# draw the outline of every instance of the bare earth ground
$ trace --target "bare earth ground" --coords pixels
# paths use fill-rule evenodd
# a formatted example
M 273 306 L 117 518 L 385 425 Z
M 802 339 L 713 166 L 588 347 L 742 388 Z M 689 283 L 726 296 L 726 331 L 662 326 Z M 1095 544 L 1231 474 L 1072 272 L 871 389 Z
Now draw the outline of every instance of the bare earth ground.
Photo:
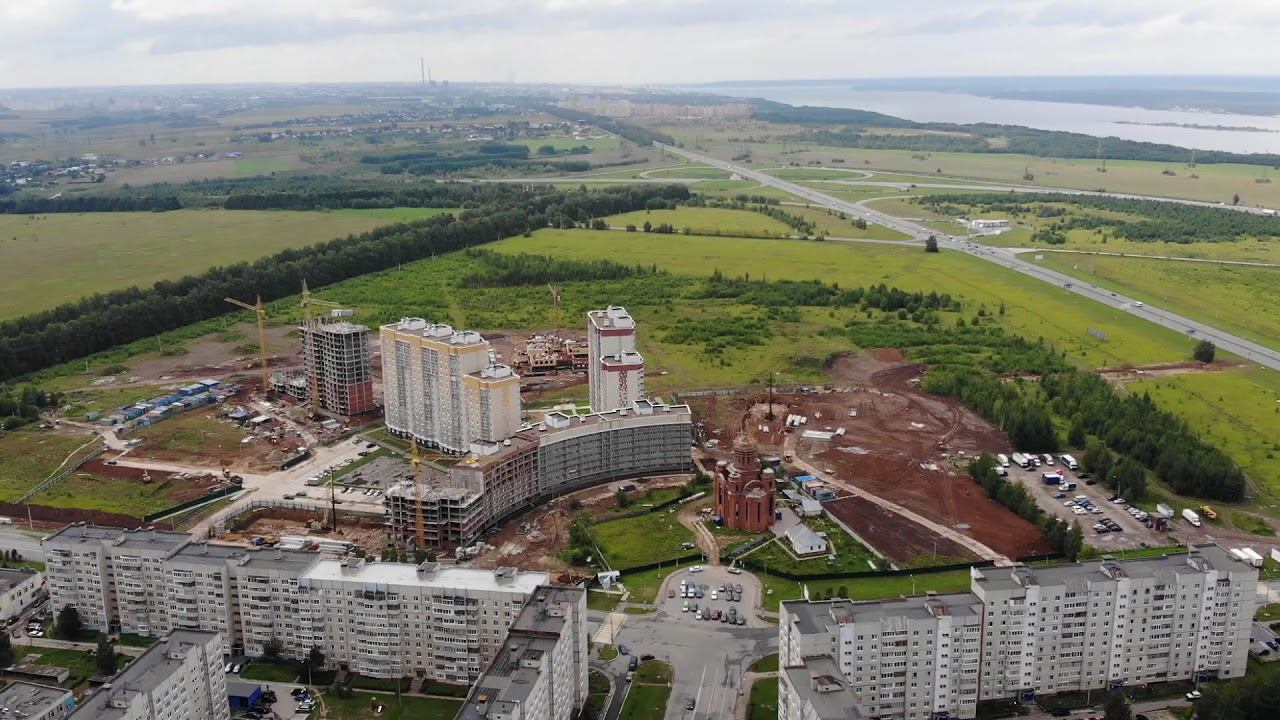
M 381 521 L 362 520 L 358 523 L 339 511 L 339 532 L 320 532 L 306 529 L 306 521 L 323 519 L 316 513 L 280 508 L 270 508 L 254 511 L 252 519 L 241 532 L 224 534 L 221 539 L 231 542 L 242 542 L 257 536 L 301 536 L 350 541 L 373 555 L 387 547 L 389 536 Z
M 229 421 L 221 418 L 222 406 L 213 406 L 208 411 L 194 410 L 166 419 L 138 431 L 130 437 L 144 441 L 130 452 L 131 458 L 179 462 L 216 468 L 225 463 L 227 467 L 250 472 L 274 471 L 278 469 L 281 462 L 295 453 L 302 441 L 295 437 L 281 437 L 274 443 L 266 436 L 270 431 L 252 433 L 242 430 Z M 208 441 L 203 440 L 197 449 L 166 447 L 168 440 L 185 434 L 198 435 L 205 428 L 211 428 Z M 248 444 L 239 441 L 250 434 L 258 434 L 262 438 Z M 283 434 L 285 430 L 276 423 L 276 431 Z
M 259 372 L 256 367 L 258 352 L 245 353 L 236 349 L 242 345 L 258 346 L 257 325 L 242 323 L 227 328 L 242 333 L 245 337 L 229 342 L 218 342 L 213 335 L 185 343 L 186 353 L 174 356 L 152 355 L 132 362 L 127 373 L 114 377 L 112 382 L 100 382 L 96 387 L 125 387 L 174 382 L 185 380 L 218 379 L 235 374 L 256 377 Z M 301 366 L 300 343 L 296 329 L 285 326 L 267 327 L 267 342 L 270 355 L 267 365 L 274 370 Z
M 690 399 L 702 429 L 724 453 L 747 415 L 745 426 L 763 455 L 782 455 L 788 436 L 783 426 L 788 413 L 809 418 L 803 429 L 834 432 L 843 427 L 846 433 L 829 441 L 800 439 L 801 429 L 792 430 L 797 455 L 839 479 L 912 510 L 932 520 L 967 532 L 979 541 L 1006 556 L 1017 558 L 1050 550 L 1041 530 L 985 496 L 981 488 L 952 466 L 949 458 L 1010 451 L 1008 440 L 997 429 L 955 401 L 918 391 L 914 384 L 924 367 L 903 362 L 901 352 L 884 348 L 865 356 L 840 358 L 834 366 L 832 390 L 819 393 L 774 395 L 774 420 L 767 420 L 767 404 L 759 397 L 715 397 Z M 908 562 L 917 555 L 931 553 L 937 539 L 937 554 L 946 557 L 970 557 L 970 553 L 901 516 L 868 508 L 869 503 L 844 500 L 827 506 L 865 540 L 896 561 Z

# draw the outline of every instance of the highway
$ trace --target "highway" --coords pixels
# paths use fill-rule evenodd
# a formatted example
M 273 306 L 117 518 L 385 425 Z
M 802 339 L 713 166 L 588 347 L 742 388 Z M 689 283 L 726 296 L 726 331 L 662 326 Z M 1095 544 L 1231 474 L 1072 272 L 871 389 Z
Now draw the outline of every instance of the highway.
M 952 238 L 909 221 L 873 210 L 868 201 L 853 202 L 837 199 L 820 191 L 711 157 L 668 146 L 662 146 L 666 151 L 690 160 L 726 170 L 769 187 L 776 188 L 800 197 L 812 203 L 858 216 L 922 240 L 933 234 L 944 246 L 998 264 L 1059 287 L 1185 334 L 1191 338 L 1210 340 L 1218 347 L 1272 369 L 1280 369 L 1280 353 L 1250 340 L 1162 309 L 1140 304 L 1132 298 L 1100 288 L 1058 272 L 1044 268 L 1021 258 L 1020 254 L 1028 251 L 1024 248 L 997 248 L 980 245 L 963 237 Z M 1200 206 L 1219 207 L 1210 203 L 1113 194 L 1107 196 L 1158 200 Z M 1050 191 L 1043 188 L 1029 188 L 1010 186 L 980 186 L 995 191 Z M 1098 194 L 1086 191 L 1052 190 L 1058 192 L 1082 195 Z M 1264 212 L 1254 208 L 1233 208 L 1242 212 Z

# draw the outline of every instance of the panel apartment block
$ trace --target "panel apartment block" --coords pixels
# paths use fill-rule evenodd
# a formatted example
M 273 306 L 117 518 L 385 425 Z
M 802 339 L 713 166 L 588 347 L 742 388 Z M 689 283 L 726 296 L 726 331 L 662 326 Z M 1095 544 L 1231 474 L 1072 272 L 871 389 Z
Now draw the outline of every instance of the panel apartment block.
M 369 330 L 367 326 L 323 318 L 312 321 L 309 330 L 303 333 L 303 357 L 307 383 L 316 383 L 320 406 L 339 415 L 356 415 L 374 410 L 373 385 L 369 345 Z
M 4 708 L 4 716 L 25 720 L 63 720 L 74 710 L 76 703 L 71 691 L 58 687 L 54 687 L 19 681 L 12 683 L 0 691 L 0 708 Z
M 44 574 L 30 569 L 14 569 L 0 568 L 0 619 L 15 617 L 41 597 L 45 584 Z
M 438 563 L 411 564 L 371 562 L 358 558 L 318 561 L 299 580 L 298 620 L 311 628 L 318 645 L 324 648 L 328 662 L 354 673 L 383 678 L 398 678 L 412 675 L 446 682 L 471 683 L 500 650 L 508 629 L 536 588 L 548 582 L 548 574 L 503 568 L 493 571 L 443 566 Z
M 449 467 L 447 477 L 427 480 L 416 491 L 411 480 L 387 488 L 387 521 L 392 538 L 400 542 L 413 542 L 416 532 L 418 494 L 421 498 L 425 540 L 433 547 L 448 548 L 469 544 L 488 527 L 544 499 L 595 484 L 644 475 L 691 472 L 692 415 L 688 406 L 639 401 L 627 409 L 572 417 L 558 412 L 548 413 L 537 427 L 524 430 L 502 443 L 472 443 L 470 455 Z
M 804 668 L 816 658 L 829 658 L 838 665 L 864 716 L 886 719 L 926 720 L 943 711 L 957 718 L 974 718 L 977 702 L 1067 691 L 1097 690 L 1195 678 L 1237 678 L 1245 673 L 1258 572 L 1215 545 L 1163 557 L 1122 561 L 1106 558 L 1096 562 L 1031 568 L 1025 566 L 973 569 L 972 593 L 908 598 L 881 602 L 783 602 L 780 629 L 780 662 L 784 668 Z M 811 695 L 798 685 L 790 696 L 784 681 L 780 702 L 786 718 Z
M 253 549 L 236 546 L 196 543 L 190 534 L 102 527 L 74 524 L 44 539 L 49 588 L 55 611 L 67 605 L 76 606 L 86 627 L 155 636 L 177 629 L 217 632 L 225 644 L 223 654 L 261 655 L 264 644 L 273 636 L 284 642 L 286 655 L 302 659 L 314 645 L 308 633 L 299 633 L 296 618 L 298 577 L 320 557 L 317 552 Z
M 633 403 L 646 397 L 644 366 L 643 357 L 638 353 L 636 344 L 637 328 L 635 321 L 623 307 L 611 306 L 606 309 L 588 312 L 588 359 L 589 401 L 591 409 L 596 412 L 606 412 L 628 407 Z
M 586 592 L 579 588 L 557 588 L 544 586 L 538 588 L 516 618 L 502 647 L 472 689 L 466 703 L 458 716 L 458 720 L 570 720 L 585 705 L 588 689 L 587 636 L 585 626 Z
M 501 435 L 519 427 L 518 376 L 497 362 L 487 342 L 476 332 L 456 331 L 448 325 L 432 324 L 415 317 L 381 327 L 384 391 L 384 410 L 388 428 L 398 435 L 415 437 L 423 444 L 453 453 L 466 453 L 474 440 L 501 441 L 510 435 Z
M 69 717 L 75 720 L 229 720 L 230 712 L 222 655 L 223 641 L 218 633 L 178 630 L 170 633 L 149 648 L 108 683 L 83 702 Z

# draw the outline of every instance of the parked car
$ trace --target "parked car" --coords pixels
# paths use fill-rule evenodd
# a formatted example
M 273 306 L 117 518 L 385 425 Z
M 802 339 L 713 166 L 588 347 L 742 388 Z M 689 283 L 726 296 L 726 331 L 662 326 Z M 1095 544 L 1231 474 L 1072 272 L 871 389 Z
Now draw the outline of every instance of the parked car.
M 1185 698 L 1189 701 L 1196 700 L 1202 697 L 1201 691 L 1194 690 L 1185 694 Z
M 239 674 L 242 670 L 244 666 L 244 663 L 236 663 L 232 668 L 231 672 L 234 674 Z
M 629 650 L 628 646 L 624 644 L 620 644 L 618 647 L 619 652 L 623 655 L 629 655 Z
M 674 598 L 675 596 L 675 590 L 674 588 L 670 588 L 668 592 L 668 598 Z

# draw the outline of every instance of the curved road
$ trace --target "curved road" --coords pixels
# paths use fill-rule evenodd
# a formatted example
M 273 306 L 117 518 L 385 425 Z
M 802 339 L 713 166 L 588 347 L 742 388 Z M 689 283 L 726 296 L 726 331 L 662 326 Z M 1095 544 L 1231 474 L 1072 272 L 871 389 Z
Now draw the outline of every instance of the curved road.
M 1210 340 L 1218 347 L 1246 358 L 1271 369 L 1280 369 L 1280 353 L 1245 338 L 1222 331 L 1200 322 L 1158 308 L 1138 305 L 1132 298 L 1084 283 L 1068 275 L 1044 268 L 1020 258 L 1019 253 L 1026 252 L 1026 248 L 998 248 L 979 245 L 966 240 L 942 235 L 942 239 L 950 240 L 954 249 L 1004 266 L 1150 321 L 1197 338 Z M 909 221 L 884 214 L 873 209 L 865 201 L 851 202 L 838 199 L 817 190 L 710 157 L 669 146 L 659 146 L 667 151 L 685 158 L 736 173 L 741 176 L 798 196 L 819 205 L 863 217 L 921 240 L 940 233 Z M 1012 186 L 979 186 L 994 191 L 1058 192 L 1080 195 L 1094 195 L 1101 194 L 1088 191 L 1058 190 Z M 1212 203 L 1107 193 L 1106 197 L 1115 197 L 1157 200 L 1206 207 L 1219 207 Z M 1265 210 L 1254 208 L 1232 208 L 1238 211 L 1262 214 Z

